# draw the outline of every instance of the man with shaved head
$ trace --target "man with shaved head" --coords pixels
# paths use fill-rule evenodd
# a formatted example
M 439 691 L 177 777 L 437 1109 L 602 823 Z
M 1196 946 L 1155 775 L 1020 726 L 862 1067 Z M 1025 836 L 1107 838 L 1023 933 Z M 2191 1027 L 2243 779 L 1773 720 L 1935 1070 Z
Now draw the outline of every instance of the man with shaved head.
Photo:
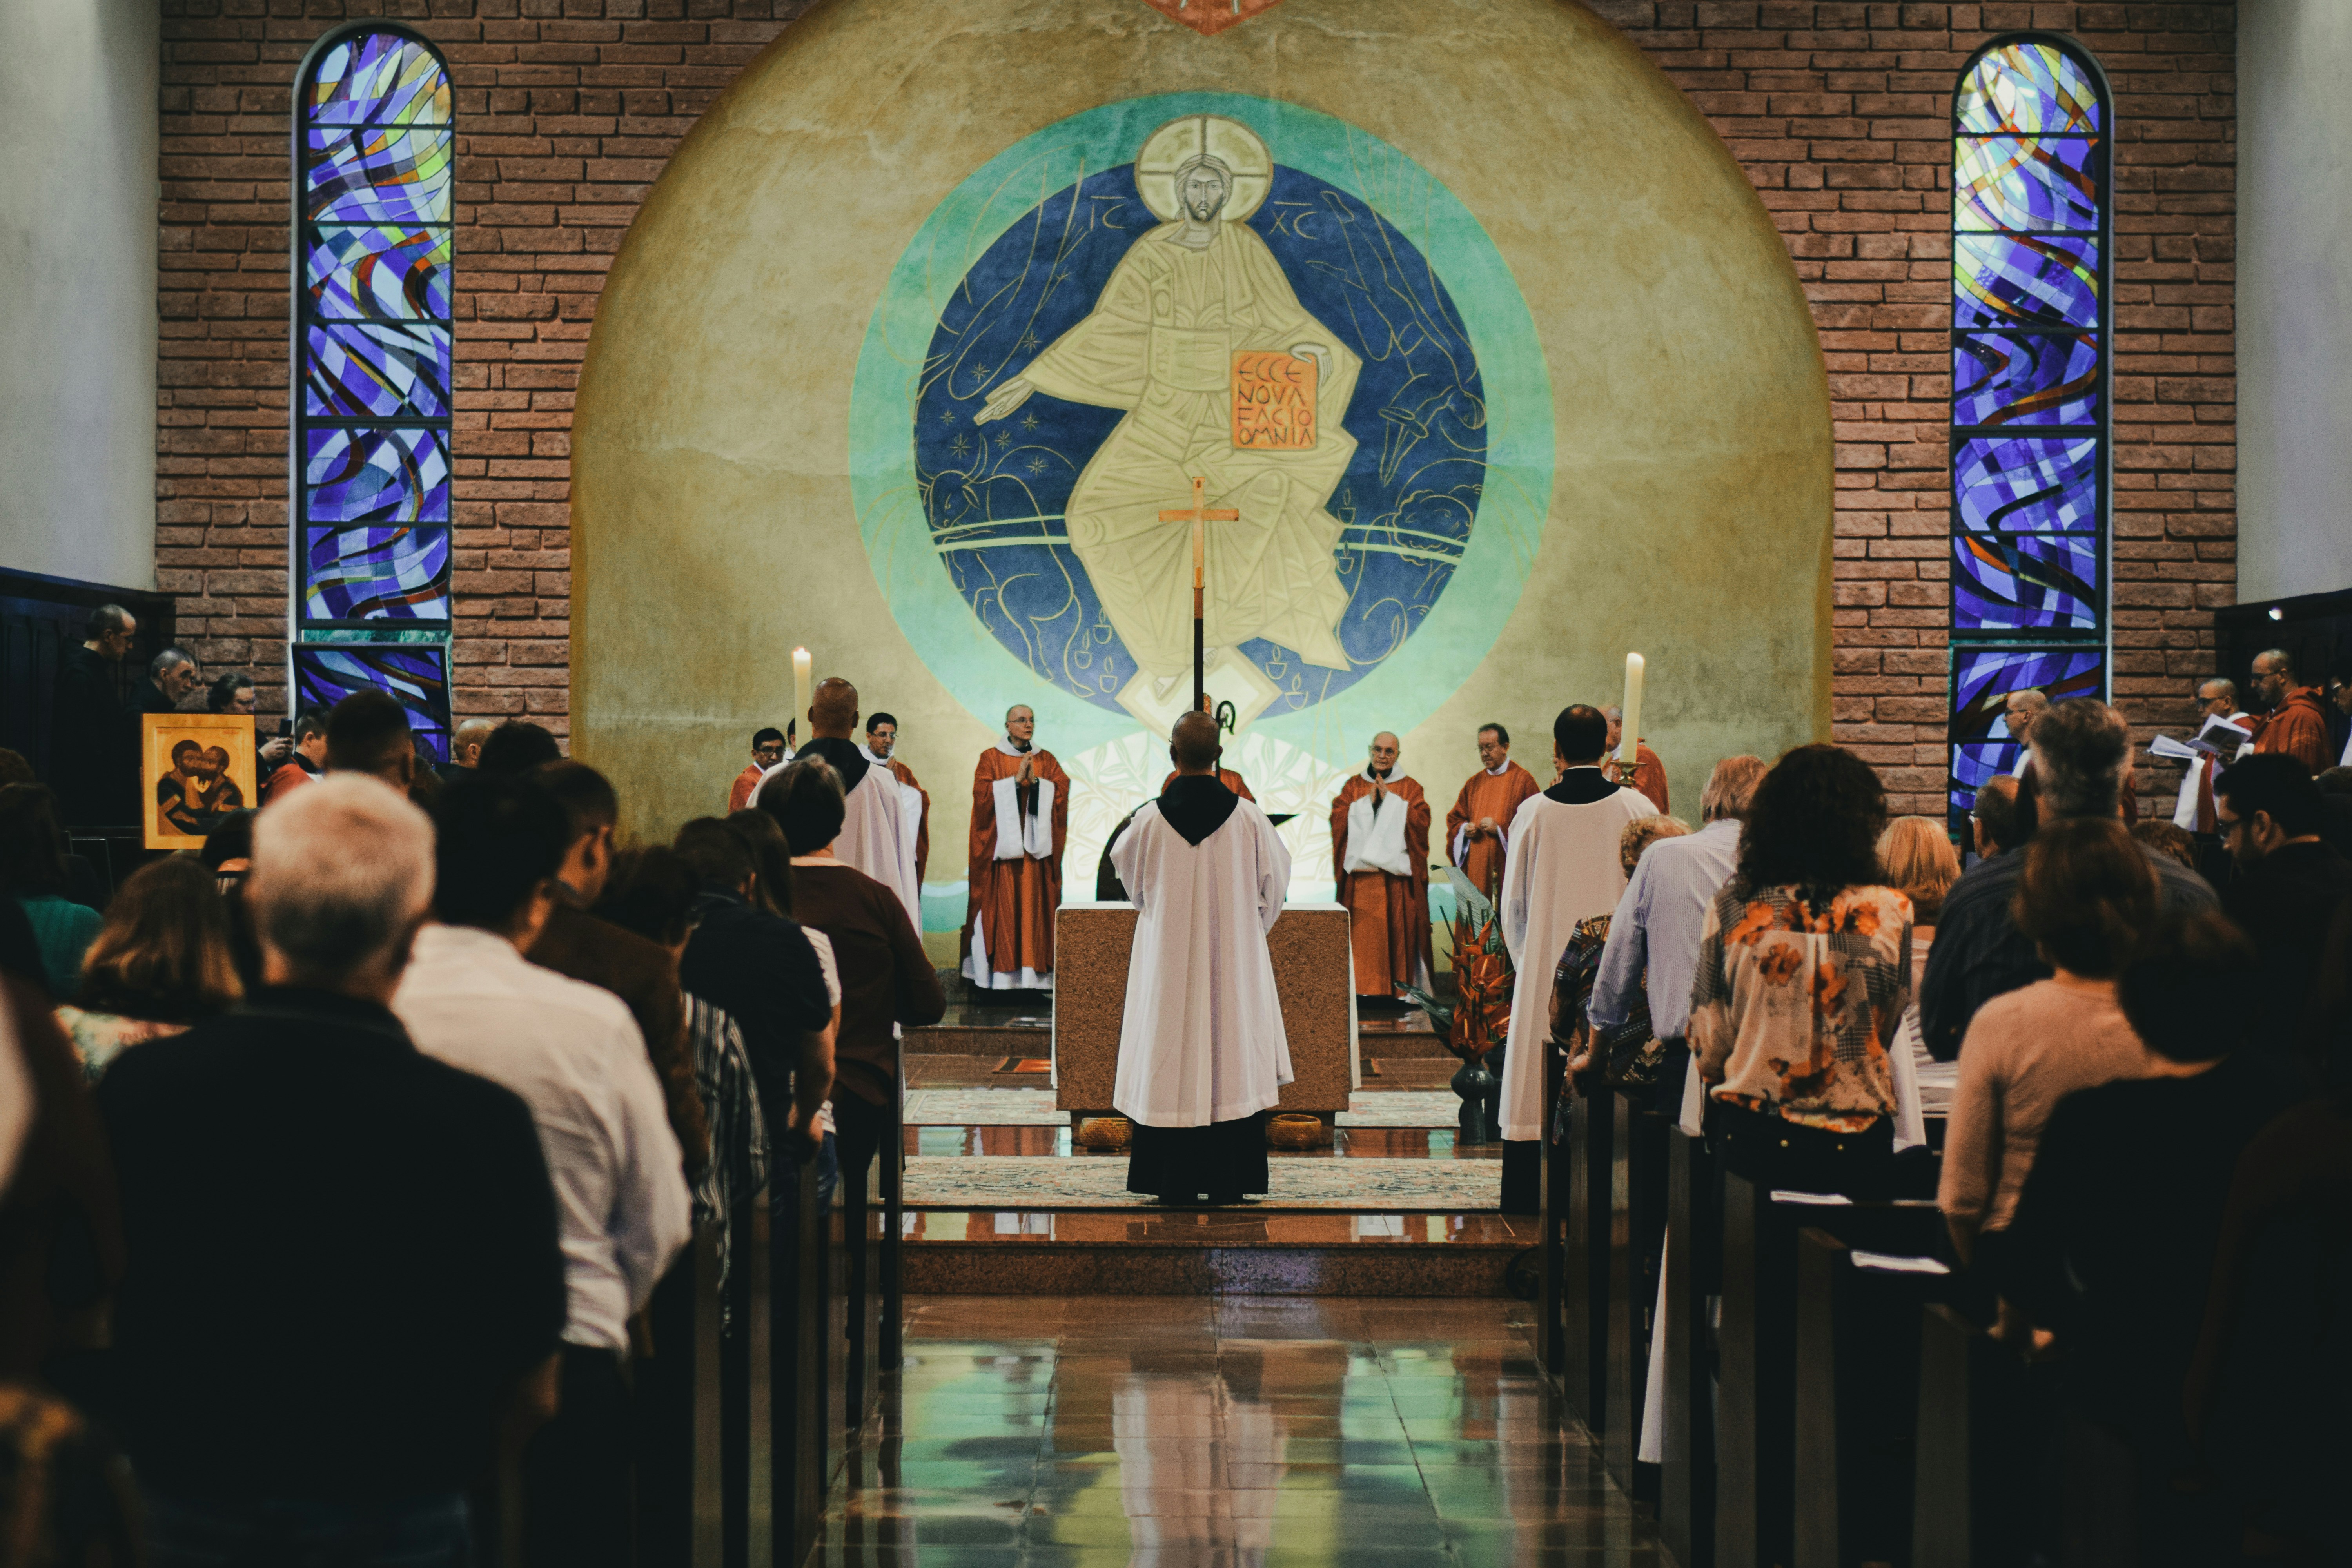
M 1006 713 L 1004 736 L 979 756 L 975 768 L 969 845 L 969 908 L 961 942 L 963 973 L 975 991 L 1042 991 L 1053 988 L 1053 923 L 1061 891 L 1061 858 L 1066 842 L 1069 778 L 1050 752 L 1034 746 L 1035 716 L 1027 705 L 1015 705 Z
M 858 689 L 836 676 L 819 682 L 813 693 L 807 718 L 812 736 L 795 755 L 794 762 L 822 759 L 839 779 L 845 804 L 844 825 L 832 850 L 838 860 L 882 884 L 898 897 L 918 931 L 921 929 L 920 887 L 914 820 L 902 805 L 903 790 L 888 767 L 877 765 L 854 738 L 860 715 Z M 768 784 L 787 764 L 778 763 L 753 793 L 753 803 L 760 805 Z
M 1262 810 L 1219 780 L 1220 729 L 1207 714 L 1190 710 L 1173 725 L 1170 755 L 1177 772 L 1159 797 L 1139 808 L 1109 855 L 1139 916 L 1131 952 L 1112 1103 L 1134 1126 L 1127 1188 L 1171 1204 L 1228 1203 L 1268 1190 L 1265 1121 L 1293 1076 L 1266 934 L 1281 913 L 1291 858 Z
M 1422 786 L 1400 770 L 1401 745 L 1394 733 L 1383 731 L 1372 738 L 1366 768 L 1348 781 L 1332 804 L 1331 826 L 1339 901 L 1349 909 L 1355 989 L 1360 1004 L 1381 1011 L 1401 1011 L 1398 986 L 1430 987 L 1433 964 L 1427 882 L 1431 809 Z

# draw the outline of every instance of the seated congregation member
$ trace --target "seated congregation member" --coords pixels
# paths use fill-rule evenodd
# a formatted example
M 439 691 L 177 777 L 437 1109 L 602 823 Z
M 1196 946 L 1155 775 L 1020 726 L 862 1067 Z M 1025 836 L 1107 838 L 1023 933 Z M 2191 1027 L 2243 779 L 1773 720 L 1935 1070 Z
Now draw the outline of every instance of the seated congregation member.
M 1912 1002 L 1905 1014 L 1906 1040 L 1916 1036 L 1919 991 L 1946 896 L 1961 873 L 1958 859 L 1943 824 L 1927 817 L 1909 816 L 1891 820 L 1876 846 L 1886 881 L 1911 900 L 1914 912 L 1912 963 Z
M 542 726 L 525 721 L 510 720 L 497 725 L 480 743 L 476 772 L 519 773 L 562 758 L 562 747 L 552 733 Z
M 1137 813 L 1115 850 L 1117 871 L 1137 909 L 1112 1104 L 1134 1127 L 1126 1188 L 1166 1203 L 1228 1204 L 1269 1190 L 1265 1123 L 1293 1072 L 1266 934 L 1280 916 L 1290 875 L 1290 855 L 1259 807 L 1226 787 L 1215 774 L 1222 753 L 1216 721 L 1196 710 L 1181 716 L 1172 728 L 1170 753 L 1178 779 Z
M 1540 974 L 1566 949 L 1580 922 L 1614 910 L 1626 883 L 1618 853 L 1624 826 L 1656 811 L 1646 795 L 1604 778 L 1601 765 L 1609 724 L 1600 710 L 1579 703 L 1560 710 L 1552 728 L 1559 782 L 1523 803 L 1511 821 L 1498 909 L 1505 941 L 1519 974 Z M 1549 1034 L 1549 990 L 1537 983 L 1516 989 L 1507 1040 L 1531 1042 L 1534 1049 L 1503 1049 L 1501 1098 L 1505 1163 L 1503 1184 L 1505 1213 L 1536 1212 L 1538 1142 L 1547 1132 L 1542 1049 Z
M 37 784 L 0 786 L 0 889 L 13 899 L 31 925 L 40 959 L 40 980 L 52 998 L 72 997 L 78 988 L 84 954 L 101 924 L 98 911 L 66 897 L 69 883 L 65 840 L 50 790 Z
M 2284 1058 L 2294 1050 L 2319 969 L 2321 948 L 2336 911 L 2352 893 L 2352 864 L 2321 840 L 2325 805 L 2318 788 L 2292 756 L 2257 754 L 2226 769 L 2213 785 L 2220 827 L 2236 872 L 2222 896 L 2222 908 L 2252 940 L 2261 955 L 2259 980 L 2247 994 L 2255 1048 Z M 2306 1076 L 2315 1076 L 2317 1064 L 2305 1061 Z
M 839 1162 L 845 1171 L 863 1171 L 894 1127 L 902 1086 L 898 1072 L 898 1029 L 936 1024 L 945 1012 L 946 996 L 916 929 L 894 889 L 838 859 L 833 848 L 843 828 L 846 806 L 838 782 L 827 764 L 811 755 L 822 735 L 789 768 L 772 776 L 759 793 L 760 809 L 781 826 L 790 847 L 793 914 L 810 935 L 823 934 L 831 948 L 838 981 L 839 1008 L 834 1051 L 835 1083 L 832 1104 Z
M 1625 1024 L 1645 991 L 1652 1029 L 1664 1049 L 1658 1077 L 1658 1110 L 1670 1116 L 1682 1109 L 1687 1083 L 1689 1001 L 1706 913 L 1715 896 L 1735 871 L 1743 825 L 1767 766 L 1759 757 L 1741 754 L 1718 761 L 1702 793 L 1699 831 L 1656 843 L 1638 858 L 1614 911 L 1588 1009 L 1589 1023 L 1598 1032 Z
M 795 1161 L 814 1158 L 823 1146 L 822 1109 L 833 1089 L 836 1004 L 814 944 L 793 919 L 760 907 L 763 879 L 741 832 L 719 818 L 698 818 L 680 828 L 674 848 L 698 883 L 694 928 L 679 964 L 682 988 L 729 1015 L 741 1030 L 772 1141 Z
M 566 1317 L 556 1202 L 529 1108 L 509 1089 L 422 1055 L 389 1006 L 434 889 L 433 829 L 422 814 L 377 780 L 333 777 L 265 813 L 257 825 L 252 892 L 269 984 L 246 1006 L 123 1054 L 97 1090 L 121 1187 L 130 1260 L 114 1317 L 124 1434 L 145 1496 L 155 1568 L 301 1561 L 406 1568 L 460 1568 L 473 1558 L 466 1490 L 488 1468 L 500 1421 L 551 1396 L 551 1363 Z
M 1645 974 L 1636 974 L 1636 994 L 1625 1002 L 1625 1015 L 1613 1036 L 1594 1025 L 1590 1015 L 1592 993 L 1613 925 L 1613 912 L 1581 920 L 1554 968 L 1549 1018 L 1551 1042 L 1568 1054 L 1568 1070 L 1580 1093 L 1595 1092 L 1601 1083 L 1625 1089 L 1654 1085 L 1664 1070 L 1665 1053 L 1655 1034 L 1643 985 Z M 1647 850 L 1657 842 L 1689 836 L 1689 825 L 1675 817 L 1654 815 L 1627 823 L 1622 830 L 1618 861 L 1630 883 Z
M 2193 836 L 2171 823 L 2150 818 L 2138 821 L 2132 826 L 2131 832 L 2136 840 L 2192 870 L 2197 867 L 2197 849 Z
M 2249 1029 L 2242 999 L 2257 976 L 2255 949 L 2224 916 L 2208 912 L 2168 920 L 2121 976 L 2118 997 L 2126 1020 L 2151 1054 L 2141 1076 L 2074 1090 L 2061 1100 L 2048 1120 L 2003 1240 L 1981 1253 L 2000 1296 L 2038 1329 L 2053 1331 L 2072 1393 L 2095 1418 L 2127 1434 L 2142 1458 L 2142 1475 L 2159 1485 L 2193 1460 L 2182 1426 L 2181 1390 L 2200 1333 L 2225 1203 L 2242 1151 L 2290 1099 L 2286 1082 L 2263 1059 L 2242 1048 Z
M 96 1082 L 124 1049 L 174 1034 L 224 1012 L 239 999 L 244 990 L 235 965 L 229 913 L 211 871 L 198 859 L 177 856 L 152 862 L 131 876 L 117 891 L 86 956 L 74 1004 L 58 1007 L 58 1015 L 89 1079 Z
M 2050 969 L 2013 916 L 2012 906 L 2025 858 L 2012 851 L 1974 866 L 1951 888 L 1920 991 L 1922 1033 L 1927 1050 L 1937 1061 L 1953 1061 L 1973 1017 L 1985 1002 L 2048 976 Z M 2080 819 L 2122 821 L 2123 780 L 2132 754 L 2128 731 L 2120 714 L 2095 699 L 2075 699 L 2051 706 L 2032 721 L 2028 742 L 2032 759 L 2032 825 L 2018 830 L 2021 842 L 2059 822 Z M 2139 847 L 2158 879 L 2160 901 L 2168 913 L 2216 908 L 2214 891 L 2201 877 L 2153 848 Z
M 755 875 L 751 898 L 756 906 L 771 914 L 792 917 L 796 887 L 792 869 L 792 850 L 786 835 L 775 817 L 754 805 L 729 815 L 724 823 L 740 839 L 751 855 Z M 828 942 L 813 942 L 830 982 L 837 980 Z
M 2040 830 L 2026 852 L 2015 896 L 2016 921 L 2053 974 L 1988 1001 L 1972 1020 L 1960 1053 L 1937 1197 L 1962 1258 L 1970 1257 L 1981 1233 L 2006 1228 L 2033 1161 L 2042 1128 L 2061 1099 L 2077 1090 L 2118 1079 L 2142 1078 L 2159 1065 L 2133 1029 L 2117 1001 L 2117 979 L 2158 919 L 2160 899 L 2148 856 L 2117 819 L 2069 818 Z
M 557 1415 L 530 1439 L 521 1463 L 524 1560 L 537 1568 L 629 1563 L 632 1466 L 627 1378 L 628 1325 L 689 1237 L 689 1199 L 659 1084 L 626 1006 L 611 994 L 533 965 L 522 956 L 546 922 L 571 831 L 564 809 L 539 779 L 478 770 L 447 786 L 436 800 L 434 909 L 436 922 L 423 928 L 392 1005 L 422 1052 L 514 1090 L 531 1110 L 559 1202 L 567 1300 Z
M 228 920 L 232 957 L 239 981 L 246 993 L 259 989 L 262 983 L 260 950 L 255 934 L 245 887 L 251 863 L 254 811 L 242 811 L 226 816 L 207 834 L 199 856 L 200 862 L 212 872 Z
M 1814 743 L 1787 752 L 1759 784 L 1742 837 L 1735 875 L 1714 898 L 1703 924 L 1689 1026 L 1690 1047 L 1711 1096 L 1709 1130 L 1721 1132 L 1727 1167 L 1762 1185 L 1876 1196 L 1891 1181 L 1896 1088 L 1888 1053 L 1909 994 L 1911 904 L 1899 891 L 1882 884 L 1876 844 L 1886 819 L 1885 792 L 1874 771 L 1847 750 Z
M 592 914 L 612 867 L 618 818 L 618 796 L 607 780 L 585 763 L 567 760 L 541 765 L 533 774 L 565 811 L 571 837 L 555 877 L 556 899 L 526 955 L 533 963 L 610 992 L 627 1005 L 664 1090 L 669 1122 L 684 1153 L 687 1176 L 692 1181 L 708 1157 L 708 1131 L 694 1083 L 675 953 Z

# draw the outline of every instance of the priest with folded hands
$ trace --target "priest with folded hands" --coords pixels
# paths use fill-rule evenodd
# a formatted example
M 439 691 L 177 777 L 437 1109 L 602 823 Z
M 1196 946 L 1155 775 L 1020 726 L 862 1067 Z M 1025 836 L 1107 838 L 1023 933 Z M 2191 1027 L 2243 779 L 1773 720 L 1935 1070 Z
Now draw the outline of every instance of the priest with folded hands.
M 1265 1122 L 1293 1073 L 1266 937 L 1282 910 L 1291 858 L 1263 811 L 1219 780 L 1219 729 L 1208 715 L 1194 711 L 1177 720 L 1170 752 L 1178 773 L 1158 799 L 1140 806 L 1111 851 L 1112 863 L 1139 913 L 1131 952 L 1112 1105 L 1133 1124 L 1128 1189 L 1169 1204 L 1230 1204 L 1269 1188 Z

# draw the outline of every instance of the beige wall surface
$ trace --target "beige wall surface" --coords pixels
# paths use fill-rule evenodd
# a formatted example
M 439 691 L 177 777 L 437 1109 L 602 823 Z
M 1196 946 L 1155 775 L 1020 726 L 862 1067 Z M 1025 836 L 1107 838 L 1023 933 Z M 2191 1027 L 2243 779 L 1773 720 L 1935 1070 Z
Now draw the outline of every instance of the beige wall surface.
M 1613 29 L 1556 0 L 1293 0 L 1210 38 L 1129 0 L 1044 0 L 989 8 L 939 0 L 833 0 L 795 23 L 713 106 L 653 187 L 604 288 L 580 392 L 573 449 L 575 751 L 614 774 L 639 832 L 718 808 L 755 729 L 790 706 L 789 648 L 801 643 L 902 721 L 903 754 L 933 795 L 931 881 L 958 879 L 972 757 L 994 739 L 1001 706 L 1028 695 L 1013 680 L 973 712 L 921 661 L 877 584 L 851 497 L 849 413 L 853 375 L 886 280 L 930 213 L 976 169 L 1033 132 L 1102 104 L 1183 90 L 1241 93 L 1293 103 L 1360 127 L 1418 163 L 1475 216 L 1523 296 L 1549 378 L 1555 481 L 1520 552 L 1524 584 L 1483 660 L 1455 691 L 1418 693 L 1404 762 L 1442 809 L 1475 765 L 1474 727 L 1498 718 L 1518 733 L 1517 755 L 1547 781 L 1549 718 L 1565 702 L 1613 700 L 1629 647 L 1650 659 L 1646 734 L 1666 760 L 1685 816 L 1714 758 L 1828 735 L 1832 434 L 1821 351 L 1788 255 L 1738 164 L 1690 102 Z M 1366 736 L 1321 732 L 1309 748 L 1330 768 L 1354 764 Z M 1066 877 L 1074 899 L 1090 894 L 1091 860 Z

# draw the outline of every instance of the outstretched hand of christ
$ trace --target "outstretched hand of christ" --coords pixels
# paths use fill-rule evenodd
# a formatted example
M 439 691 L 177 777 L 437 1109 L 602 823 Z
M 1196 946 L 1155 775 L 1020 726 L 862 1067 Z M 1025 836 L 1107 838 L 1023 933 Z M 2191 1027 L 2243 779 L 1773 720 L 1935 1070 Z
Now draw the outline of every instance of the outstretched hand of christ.
M 972 416 L 976 425 L 988 423 L 1005 416 L 1019 407 L 1033 393 L 1034 386 L 1024 378 L 1016 376 L 1002 384 L 993 390 L 982 408 Z

